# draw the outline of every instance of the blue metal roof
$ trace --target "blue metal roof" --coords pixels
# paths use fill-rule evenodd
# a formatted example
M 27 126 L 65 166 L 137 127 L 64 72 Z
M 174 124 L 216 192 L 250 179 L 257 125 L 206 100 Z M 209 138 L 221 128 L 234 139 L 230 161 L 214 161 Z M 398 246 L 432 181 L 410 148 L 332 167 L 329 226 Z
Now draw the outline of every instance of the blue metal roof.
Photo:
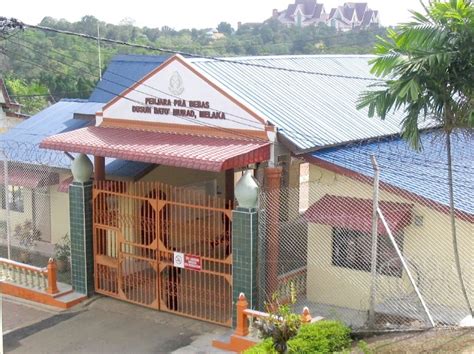
M 131 55 L 116 55 L 109 63 L 101 81 L 99 81 L 96 87 L 90 96 L 89 101 L 106 103 L 121 93 L 127 88 L 131 86 L 146 75 L 164 62 L 169 57 L 165 56 Z
M 62 153 L 54 151 L 39 149 L 39 144 L 43 139 L 52 135 L 81 128 L 93 123 L 92 121 L 77 119 L 73 119 L 73 114 L 79 109 L 85 112 L 92 114 L 101 109 L 103 103 L 89 102 L 84 100 L 68 99 L 64 99 L 52 105 L 0 135 L 0 141 L 2 148 L 8 159 L 20 162 L 34 164 L 46 164 L 53 167 L 65 168 L 69 168 L 70 164 L 70 160 Z
M 381 170 L 380 181 L 405 190 L 412 193 L 444 205 L 449 206 L 447 158 L 444 136 L 437 132 L 430 132 L 422 135 L 423 151 L 417 152 L 410 148 L 405 141 L 399 138 L 369 143 L 364 143 L 342 147 L 326 149 L 315 152 L 312 156 L 370 177 L 374 175 L 373 168 L 370 160 L 371 154 L 375 155 Z M 474 139 L 470 136 L 466 136 L 459 133 L 452 135 L 453 166 L 454 192 L 456 209 L 474 215 Z
M 402 112 L 388 115 L 385 121 L 368 118 L 368 113 L 366 109 L 360 111 L 356 109 L 356 102 L 359 96 L 373 81 L 359 79 L 329 76 L 334 75 L 351 76 L 361 78 L 375 78 L 370 72 L 368 61 L 374 56 L 362 55 L 293 55 L 291 56 L 282 56 L 227 58 L 223 61 L 204 59 L 186 59 L 191 63 L 238 97 L 250 107 L 261 114 L 277 127 L 279 132 L 295 146 L 295 153 L 314 151 L 321 147 L 337 145 L 348 142 L 396 134 L 400 132 L 400 122 L 403 116 Z M 233 60 L 250 64 L 319 73 L 322 75 L 273 69 L 232 63 Z
M 39 148 L 39 143 L 45 138 L 57 134 L 78 129 L 90 125 L 94 125 L 94 120 L 74 119 L 74 113 L 88 114 L 92 115 L 101 110 L 103 103 L 91 102 L 85 100 L 71 99 L 64 99 L 53 105 L 52 105 L 35 115 L 25 120 L 5 133 L 0 135 L 0 148 L 5 154 L 8 160 L 17 162 L 69 169 L 72 161 L 63 153 L 56 151 Z M 126 177 L 134 177 L 140 175 L 148 169 L 150 165 L 140 162 L 119 160 L 108 158 L 106 160 L 106 173 L 110 175 Z
M 400 123 L 403 117 L 403 112 L 389 114 L 386 120 L 372 119 L 367 117 L 367 110 L 356 110 L 356 102 L 360 93 L 375 81 L 330 76 L 335 75 L 350 76 L 362 78 L 373 78 L 368 62 L 374 56 L 362 55 L 293 55 L 287 56 L 247 57 L 227 58 L 223 61 L 197 58 L 186 58 L 189 62 L 263 116 L 278 128 L 279 133 L 289 141 L 296 153 L 308 152 L 324 147 L 377 137 L 394 135 L 400 132 Z M 107 103 L 165 61 L 168 57 L 160 56 L 134 55 L 118 55 L 111 60 L 105 73 L 90 97 L 90 101 Z M 231 61 L 237 61 L 249 64 L 320 73 L 319 75 L 238 64 Z

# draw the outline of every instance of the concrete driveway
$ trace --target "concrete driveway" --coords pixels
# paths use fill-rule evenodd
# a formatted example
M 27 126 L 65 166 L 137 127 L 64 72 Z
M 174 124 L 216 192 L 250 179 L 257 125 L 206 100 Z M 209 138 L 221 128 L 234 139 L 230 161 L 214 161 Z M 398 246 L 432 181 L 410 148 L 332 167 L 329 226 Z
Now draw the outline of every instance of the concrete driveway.
M 4 322 L 8 323 L 14 317 L 14 313 L 20 311 L 26 316 L 28 312 L 33 312 L 38 321 L 31 323 L 31 318 L 25 318 L 24 322 L 17 316 L 17 325 L 9 325 L 17 328 L 4 335 L 4 348 L 6 353 L 166 353 L 176 351 L 183 352 L 206 352 L 215 351 L 210 346 L 212 339 L 217 339 L 229 333 L 229 329 L 207 323 L 148 309 L 105 297 L 98 297 L 85 304 L 68 311 L 56 312 L 49 308 L 27 304 L 4 302 Z

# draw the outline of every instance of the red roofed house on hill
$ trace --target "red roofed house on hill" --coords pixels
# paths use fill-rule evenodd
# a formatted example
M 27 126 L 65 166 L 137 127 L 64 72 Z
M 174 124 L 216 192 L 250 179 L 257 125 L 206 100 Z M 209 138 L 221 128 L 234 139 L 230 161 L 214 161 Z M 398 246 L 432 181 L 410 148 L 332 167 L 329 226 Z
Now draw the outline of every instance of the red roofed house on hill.
M 335 8 L 332 8 L 328 15 L 325 10 L 324 4 L 317 3 L 317 0 L 295 0 L 295 3 L 288 5 L 287 9 L 282 11 L 273 10 L 272 18 L 275 19 L 289 27 L 294 26 L 302 27 L 324 23 L 337 29 L 343 31 L 354 29 L 366 28 L 379 25 L 379 18 L 378 11 L 370 9 L 367 3 L 363 3 L 349 2 Z
M 354 29 L 362 29 L 380 25 L 379 24 L 379 15 L 378 11 L 370 9 L 367 3 L 358 3 L 350 2 L 336 8 L 332 8 L 329 14 L 327 22 L 328 25 L 342 31 L 346 31 Z
M 312 25 L 316 25 L 320 23 L 325 23 L 327 19 L 327 15 L 323 4 L 319 4 L 316 0 L 295 0 L 295 3 L 288 5 L 287 9 L 283 11 L 273 10 L 273 17 L 289 27 L 294 26 L 303 27 Z

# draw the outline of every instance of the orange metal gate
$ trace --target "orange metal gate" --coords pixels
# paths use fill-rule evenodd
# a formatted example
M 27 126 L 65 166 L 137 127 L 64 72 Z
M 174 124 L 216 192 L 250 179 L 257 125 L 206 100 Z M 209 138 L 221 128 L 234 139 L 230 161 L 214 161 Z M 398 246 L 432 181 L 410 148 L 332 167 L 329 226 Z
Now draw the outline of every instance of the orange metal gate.
M 95 288 L 97 292 L 141 305 L 198 319 L 230 326 L 232 310 L 232 274 L 231 231 L 232 215 L 230 203 L 221 198 L 206 195 L 198 192 L 170 186 L 157 182 L 96 181 L 94 187 L 93 199 L 94 207 L 94 244 Z

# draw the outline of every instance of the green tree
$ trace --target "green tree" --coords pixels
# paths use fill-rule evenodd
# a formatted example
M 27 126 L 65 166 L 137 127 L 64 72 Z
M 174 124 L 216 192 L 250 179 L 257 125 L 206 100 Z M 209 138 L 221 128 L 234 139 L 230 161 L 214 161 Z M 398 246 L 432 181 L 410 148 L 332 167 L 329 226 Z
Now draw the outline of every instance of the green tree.
M 159 47 L 172 48 L 188 52 L 210 56 L 291 54 L 304 53 L 367 53 L 371 52 L 376 35 L 382 33 L 380 29 L 370 29 L 360 37 L 351 31 L 338 34 L 335 29 L 321 24 L 316 27 L 311 26 L 304 28 L 286 27 L 275 18 L 260 24 L 245 24 L 234 32 L 229 23 L 222 22 L 219 30 L 232 34 L 218 40 L 213 40 L 207 35 L 208 29 L 185 29 L 178 31 L 166 26 L 160 28 L 137 28 L 132 19 L 125 19 L 118 25 L 105 23 L 92 16 L 84 16 L 79 21 L 73 22 L 46 17 L 41 21 L 41 25 L 59 29 L 96 35 L 99 23 L 101 37 Z M 29 29 L 0 43 L 7 53 L 0 56 L 0 72 L 2 76 L 20 79 L 29 84 L 35 82 L 47 87 L 55 101 L 65 97 L 88 97 L 98 77 L 97 62 L 98 53 L 96 41 L 78 37 Z M 156 54 L 144 49 L 113 45 L 102 41 L 101 50 L 104 69 L 115 54 Z
M 372 71 L 376 76 L 384 78 L 384 82 L 375 89 L 364 92 L 359 99 L 358 108 L 368 107 L 370 117 L 376 115 L 384 119 L 390 110 L 404 110 L 405 114 L 402 124 L 402 135 L 414 149 L 421 149 L 420 138 L 420 123 L 431 120 L 445 132 L 448 167 L 449 200 L 453 251 L 461 290 L 472 317 L 472 307 L 465 286 L 460 262 L 456 229 L 453 183 L 451 135 L 456 128 L 471 131 L 474 126 L 473 99 L 474 67 L 474 8 L 471 0 L 451 0 L 447 1 L 433 0 L 424 6 L 426 14 L 412 12 L 412 22 L 402 25 L 396 30 L 388 30 L 388 38 L 380 39 L 376 47 L 377 58 L 371 61 Z
M 34 114 L 45 108 L 48 104 L 47 96 L 48 94 L 48 88 L 35 81 L 29 83 L 23 80 L 9 77 L 6 77 L 5 83 L 9 91 L 14 98 L 20 103 L 22 107 L 21 109 L 23 113 L 30 115 Z
M 233 32 L 234 31 L 231 25 L 232 24 L 230 24 L 226 22 L 220 22 L 217 27 L 218 32 L 223 33 L 229 35 L 231 35 Z

